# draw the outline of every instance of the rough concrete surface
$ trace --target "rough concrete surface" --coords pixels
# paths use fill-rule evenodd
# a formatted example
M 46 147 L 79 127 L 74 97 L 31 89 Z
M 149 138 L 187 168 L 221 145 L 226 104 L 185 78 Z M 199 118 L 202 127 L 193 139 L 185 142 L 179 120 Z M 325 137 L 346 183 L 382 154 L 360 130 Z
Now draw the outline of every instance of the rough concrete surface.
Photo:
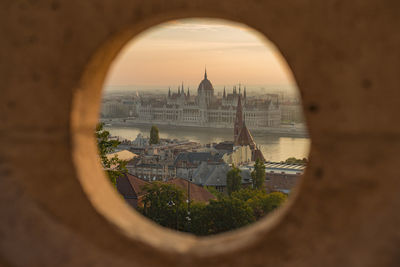
M 374 266 L 400 266 L 400 156 L 400 126 L 397 119 L 400 109 L 400 5 L 398 1 L 355 0 L 351 1 L 317 0 L 278 1 L 272 0 L 142 0 L 1 0 L 0 6 L 0 266 L 283 266 L 365 267 Z M 222 18 L 244 23 L 258 30 L 277 45 L 291 68 L 302 94 L 305 113 L 312 140 L 309 165 L 296 195 L 287 206 L 262 221 L 239 231 L 203 239 L 162 229 L 132 212 L 107 183 L 100 167 L 93 132 L 97 120 L 103 80 L 113 59 L 128 41 L 141 31 L 162 22 L 185 17 L 207 17 Z

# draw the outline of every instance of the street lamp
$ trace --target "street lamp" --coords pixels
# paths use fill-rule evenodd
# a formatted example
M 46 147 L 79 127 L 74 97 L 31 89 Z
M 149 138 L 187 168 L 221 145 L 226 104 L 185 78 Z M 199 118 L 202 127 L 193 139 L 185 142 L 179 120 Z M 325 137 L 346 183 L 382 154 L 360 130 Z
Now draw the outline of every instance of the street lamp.
M 166 204 L 170 207 L 176 206 L 176 230 L 178 230 L 178 207 L 173 200 L 171 200 Z

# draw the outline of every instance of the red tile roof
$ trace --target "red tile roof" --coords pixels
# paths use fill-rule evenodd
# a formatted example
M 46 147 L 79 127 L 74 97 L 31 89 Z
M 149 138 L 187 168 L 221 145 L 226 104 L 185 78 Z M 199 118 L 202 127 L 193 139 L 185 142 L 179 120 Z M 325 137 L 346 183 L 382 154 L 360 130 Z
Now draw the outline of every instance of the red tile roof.
M 214 195 L 204 188 L 188 181 L 180 178 L 176 178 L 171 180 L 165 183 L 173 184 L 184 191 L 188 195 L 188 182 L 190 189 L 190 200 L 200 202 L 208 202 L 212 199 L 216 199 Z M 122 195 L 132 195 L 132 193 L 136 195 L 138 200 L 142 198 L 147 192 L 143 190 L 143 186 L 151 183 L 146 181 L 145 181 L 133 175 L 129 174 L 124 174 L 129 183 L 129 187 L 127 183 L 124 187 L 122 181 L 119 181 L 118 189 Z
M 261 151 L 262 150 L 256 149 L 255 149 L 252 154 L 252 160 L 255 161 L 258 159 L 262 162 L 265 162 L 265 159 Z
M 250 132 L 246 126 L 245 124 L 241 129 L 239 136 L 238 136 L 236 141 L 236 145 L 245 146 L 250 146 L 252 150 L 256 147 L 254 140 Z
M 130 184 L 131 184 L 132 188 L 138 197 L 146 194 L 146 191 L 143 190 L 143 186 L 144 186 L 150 183 L 139 178 L 128 173 L 126 176 L 127 177 Z
M 189 183 L 190 193 L 190 200 L 196 201 L 199 202 L 208 202 L 212 199 L 215 199 L 215 196 L 209 192 L 209 191 L 202 187 L 186 180 L 181 178 L 174 178 L 176 179 L 169 180 L 167 183 L 173 184 L 182 189 L 187 195 L 188 193 L 188 185 Z

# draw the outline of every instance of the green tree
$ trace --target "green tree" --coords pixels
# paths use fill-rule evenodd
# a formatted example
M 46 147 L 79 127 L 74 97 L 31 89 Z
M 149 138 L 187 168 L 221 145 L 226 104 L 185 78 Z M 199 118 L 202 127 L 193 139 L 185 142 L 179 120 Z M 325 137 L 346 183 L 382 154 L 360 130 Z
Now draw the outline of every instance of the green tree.
M 247 188 L 245 188 L 238 191 L 232 193 L 231 197 L 234 198 L 238 199 L 246 203 L 252 209 L 253 213 L 254 216 L 257 220 L 265 215 L 265 212 L 263 206 L 263 201 L 262 201 L 267 195 L 265 191 L 266 190 L 258 190 Z
M 255 217 L 251 208 L 247 203 L 239 199 L 235 198 L 227 197 L 217 200 L 211 200 L 209 204 L 207 205 L 206 214 L 209 220 L 209 227 L 208 234 L 215 234 L 227 231 L 236 229 L 243 226 L 247 225 L 255 221 Z
M 211 222 L 210 217 L 208 214 L 208 204 L 207 204 L 203 202 L 195 202 L 190 205 L 190 225 L 186 228 L 188 232 L 201 236 L 208 235 L 210 232 Z
M 257 196 L 261 191 L 262 190 L 256 190 L 249 188 L 243 188 L 239 190 L 232 193 L 231 196 L 232 198 L 236 198 L 240 200 L 245 202 Z M 266 192 L 264 191 L 263 191 L 264 193 Z
M 114 152 L 117 147 L 120 143 L 118 140 L 110 140 L 111 135 L 108 131 L 104 130 L 104 123 L 99 123 L 96 127 L 95 135 L 97 139 L 99 153 L 103 168 L 105 169 L 111 183 L 116 187 L 116 182 L 117 178 L 126 173 L 127 173 L 126 165 L 125 161 L 119 159 L 117 155 L 111 158 L 108 158 L 107 155 Z
M 158 144 L 159 142 L 159 130 L 157 126 L 153 125 L 151 128 L 150 133 L 150 142 L 149 140 L 150 145 L 153 144 Z
M 254 190 L 255 189 L 262 189 L 264 184 L 265 178 L 265 166 L 263 162 L 258 159 L 257 159 L 254 165 L 254 169 L 251 173 L 252 181 Z
M 287 199 L 287 195 L 281 192 L 271 192 L 273 193 L 266 194 L 266 196 L 262 199 L 262 203 L 263 209 L 265 213 L 268 213 L 272 211 L 282 205 Z
M 218 199 L 222 198 L 224 195 L 223 193 L 218 191 L 215 187 L 211 186 L 205 186 L 204 188 L 212 194 Z
M 294 157 L 288 157 L 290 158 L 286 159 L 284 163 L 291 164 L 307 164 L 308 162 L 307 158 L 299 159 L 298 159 Z
M 235 167 L 235 165 L 232 165 L 232 169 L 227 173 L 227 190 L 229 195 L 231 195 L 232 192 L 237 191 L 241 188 L 241 182 L 242 176 L 241 178 L 240 172 L 241 172 L 239 168 Z
M 144 186 L 143 189 L 147 192 L 143 199 L 143 207 L 140 211 L 147 217 L 161 225 L 172 229 L 185 230 L 185 222 L 187 214 L 186 196 L 184 191 L 172 184 L 168 184 L 159 182 L 154 182 Z
M 221 196 L 216 200 L 212 200 L 208 203 L 200 202 L 195 202 L 190 204 L 190 213 L 188 213 L 188 207 L 186 202 L 187 196 L 184 191 L 174 185 L 158 182 L 154 182 L 143 187 L 147 192 L 143 200 L 143 207 L 138 207 L 139 211 L 146 216 L 162 226 L 192 233 L 196 235 L 202 236 L 219 233 L 236 229 L 249 224 L 259 219 L 278 207 L 286 200 L 287 196 L 280 192 L 276 192 L 268 194 L 263 190 L 257 190 L 246 188 L 235 191 L 229 196 Z

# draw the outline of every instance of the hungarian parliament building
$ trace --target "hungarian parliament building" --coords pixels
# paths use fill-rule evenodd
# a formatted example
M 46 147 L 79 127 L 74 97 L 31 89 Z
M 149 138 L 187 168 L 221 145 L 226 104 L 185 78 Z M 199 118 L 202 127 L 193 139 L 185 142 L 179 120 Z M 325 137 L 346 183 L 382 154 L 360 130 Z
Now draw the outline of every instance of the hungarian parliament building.
M 241 85 L 233 87 L 231 93 L 227 93 L 225 87 L 222 96 L 217 97 L 214 88 L 205 71 L 204 78 L 200 83 L 197 90 L 197 95 L 191 95 L 189 89 L 185 90 L 183 83 L 174 93 L 169 88 L 168 95 L 162 98 L 143 98 L 138 95 L 131 100 L 125 100 L 103 103 L 101 116 L 104 118 L 117 117 L 125 117 L 128 121 L 144 123 L 153 123 L 184 126 L 194 126 L 224 128 L 232 128 L 234 124 L 238 102 L 240 97 L 244 117 L 247 127 L 255 129 L 265 129 L 271 127 L 279 127 L 281 123 L 281 110 L 278 95 L 271 94 L 269 97 L 261 99 L 253 98 L 247 98 L 245 86 L 242 91 Z

